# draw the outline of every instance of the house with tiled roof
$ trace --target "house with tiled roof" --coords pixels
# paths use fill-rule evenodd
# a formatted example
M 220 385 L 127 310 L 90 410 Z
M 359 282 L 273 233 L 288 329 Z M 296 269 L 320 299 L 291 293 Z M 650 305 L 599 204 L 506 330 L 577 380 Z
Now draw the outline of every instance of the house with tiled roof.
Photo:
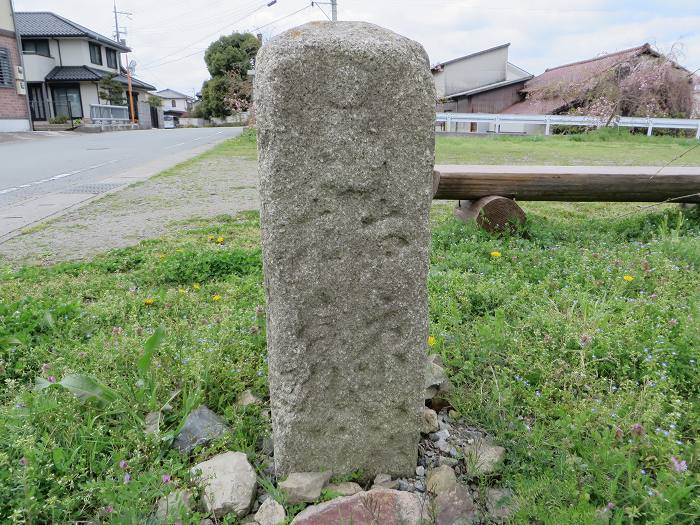
M 601 79 L 612 75 L 621 82 L 629 73 L 633 67 L 643 61 L 654 60 L 653 64 L 668 63 L 681 81 L 685 78 L 688 84 L 692 83 L 690 72 L 655 50 L 648 43 L 643 45 L 551 68 L 524 83 L 520 91 L 521 99 L 500 112 L 507 114 L 528 114 L 537 115 L 566 113 L 576 109 L 585 97 L 590 102 L 588 95 L 594 91 Z
M 124 43 L 115 41 L 73 21 L 51 12 L 17 12 L 15 16 L 24 62 L 24 74 L 26 81 L 32 120 L 36 123 L 62 116 L 90 122 L 92 106 L 110 105 L 108 101 L 101 99 L 99 84 L 105 77 L 110 77 L 124 88 L 124 105 L 132 105 L 127 95 L 128 75 L 122 64 L 122 54 L 132 51 Z M 138 120 L 139 101 L 145 102 L 149 91 L 155 90 L 154 86 L 133 77 L 132 82 L 134 114 Z M 150 114 L 143 117 L 150 119 Z
M 172 117 L 177 126 L 179 123 L 179 118 L 192 111 L 195 100 L 195 98 L 172 89 L 165 89 L 155 92 L 154 94 L 163 100 L 163 109 L 164 115 Z

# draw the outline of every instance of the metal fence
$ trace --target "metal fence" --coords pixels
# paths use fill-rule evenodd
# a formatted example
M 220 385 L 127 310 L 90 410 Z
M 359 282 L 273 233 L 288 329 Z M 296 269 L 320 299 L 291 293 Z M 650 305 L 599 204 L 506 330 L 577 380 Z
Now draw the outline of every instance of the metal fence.
M 681 119 L 634 117 L 615 117 L 607 124 L 607 120 L 594 117 L 565 115 L 526 115 L 504 114 L 464 113 L 437 113 L 436 123 L 446 131 L 457 131 L 457 124 L 487 123 L 494 133 L 502 133 L 501 127 L 505 124 L 509 125 L 510 132 L 527 132 L 526 126 L 538 125 L 544 127 L 544 135 L 549 135 L 553 126 L 575 126 L 600 128 L 607 125 L 614 127 L 643 128 L 647 130 L 647 135 L 651 137 L 654 129 L 684 129 L 696 131 L 695 138 L 700 139 L 700 119 Z M 522 126 L 522 130 L 512 131 L 518 125 Z
M 102 105 L 94 104 L 90 104 L 90 117 L 92 122 L 101 124 L 110 123 L 127 123 L 130 121 L 129 110 L 127 106 Z

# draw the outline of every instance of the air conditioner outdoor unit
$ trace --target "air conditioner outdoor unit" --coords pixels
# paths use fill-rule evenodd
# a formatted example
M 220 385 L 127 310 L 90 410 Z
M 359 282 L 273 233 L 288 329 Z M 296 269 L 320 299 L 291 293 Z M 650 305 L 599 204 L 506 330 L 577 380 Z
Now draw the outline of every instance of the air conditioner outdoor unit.
M 24 80 L 24 70 L 22 66 L 18 65 L 16 66 L 15 67 L 15 78 L 19 80 Z

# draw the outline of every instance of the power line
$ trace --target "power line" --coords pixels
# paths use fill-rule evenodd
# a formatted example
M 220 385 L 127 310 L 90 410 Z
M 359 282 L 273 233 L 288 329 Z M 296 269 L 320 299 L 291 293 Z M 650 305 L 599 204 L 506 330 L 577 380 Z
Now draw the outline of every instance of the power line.
M 207 48 L 206 47 L 197 50 L 187 55 L 160 63 L 156 63 L 152 62 L 141 68 L 141 71 L 153 69 L 157 68 L 189 58 L 204 52 Z M 291 17 L 303 11 L 312 7 L 310 4 L 302 8 L 256 28 L 250 31 L 254 33 L 259 30 Z M 176 54 L 176 52 L 171 54 Z
M 256 32 L 264 28 L 286 19 L 291 17 L 303 11 L 312 7 L 312 5 L 310 4 L 302 8 L 289 14 L 272 21 L 268 23 L 258 27 L 252 30 L 252 32 Z
M 231 22 L 229 22 L 224 26 L 209 34 L 183 47 L 178 50 L 163 56 L 150 62 L 145 65 L 147 67 L 152 67 L 162 60 L 170 57 L 200 42 L 220 33 L 231 26 L 236 24 L 248 18 L 265 7 L 270 7 L 276 3 L 276 0 L 269 1 L 255 9 L 241 18 Z M 187 58 L 188 56 L 192 56 L 198 52 L 192 54 L 182 58 Z

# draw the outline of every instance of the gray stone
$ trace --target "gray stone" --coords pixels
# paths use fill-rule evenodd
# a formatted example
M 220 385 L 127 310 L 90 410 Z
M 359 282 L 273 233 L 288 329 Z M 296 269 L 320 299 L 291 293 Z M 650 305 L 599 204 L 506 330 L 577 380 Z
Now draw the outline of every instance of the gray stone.
M 266 435 L 262 440 L 261 452 L 267 456 L 274 456 L 274 443 L 272 438 Z
M 151 412 L 146 415 L 145 420 L 145 427 L 144 432 L 148 434 L 158 434 L 159 430 L 161 416 L 160 412 Z
M 255 92 L 257 115 L 263 253 L 268 312 L 267 329 L 271 404 L 277 474 L 282 476 L 290 472 L 330 470 L 341 476 L 360 470 L 371 477 L 383 471 L 395 476 L 410 476 L 416 464 L 428 334 L 427 277 L 430 245 L 429 212 L 431 203 L 434 156 L 435 93 L 427 56 L 421 45 L 375 25 L 359 22 L 312 22 L 271 39 L 257 54 Z
M 440 439 L 440 440 L 435 443 L 437 444 L 435 444 L 440 451 L 444 453 L 449 453 L 452 447 L 451 446 L 446 440 L 442 439 Z
M 508 521 L 517 510 L 517 505 L 512 492 L 510 489 L 504 489 L 488 488 L 486 496 L 486 505 L 489 516 L 492 521 L 496 523 L 504 523 Z M 605 510 L 608 510 L 606 506 Z
M 278 525 L 284 522 L 286 518 L 286 513 L 284 507 L 272 498 L 268 498 L 260 507 L 255 516 L 255 521 L 260 525 Z
M 323 489 L 328 483 L 332 474 L 330 470 L 323 472 L 314 472 L 292 473 L 283 481 L 279 482 L 278 487 L 285 495 L 288 503 L 292 504 L 316 501 L 320 496 Z
M 478 476 L 495 472 L 505 457 L 505 448 L 490 443 L 488 440 L 480 439 L 471 444 L 464 445 L 464 460 L 467 472 L 471 476 Z
M 421 477 L 425 476 L 425 467 L 423 466 L 418 466 L 415 471 L 416 475 L 416 476 Z
M 479 515 L 470 492 L 462 485 L 456 484 L 450 489 L 440 493 L 435 497 L 434 503 L 437 513 L 436 525 L 467 525 L 479 523 L 481 522 Z
M 292 522 L 293 525 L 422 525 L 428 517 L 424 503 L 419 495 L 415 493 L 384 489 L 378 489 L 367 492 L 363 492 L 347 497 L 343 497 L 309 507 L 298 514 Z
M 237 405 L 244 407 L 251 405 L 256 405 L 261 403 L 261 400 L 253 394 L 250 389 L 244 391 L 238 396 L 237 401 Z
M 425 391 L 424 395 L 425 399 L 433 399 L 439 394 L 444 394 L 448 392 L 451 386 L 447 377 L 440 357 L 434 354 L 430 355 L 426 367 L 425 376 Z
M 456 476 L 453 470 L 449 466 L 443 465 L 432 470 L 428 473 L 427 482 L 427 490 L 433 494 L 439 495 L 440 494 L 452 490 L 457 484 Z
M 353 482 L 342 482 L 340 483 L 330 484 L 327 486 L 327 490 L 333 493 L 337 494 L 341 496 L 350 496 L 363 491 L 362 487 L 358 484 Z
M 384 488 L 387 489 L 397 489 L 399 486 L 399 480 L 392 480 L 391 476 L 387 474 L 379 474 L 374 478 L 372 489 Z
M 189 414 L 184 425 L 171 445 L 184 454 L 188 454 L 197 446 L 203 445 L 227 432 L 228 428 L 222 418 L 203 405 L 202 405 Z
M 453 468 L 458 465 L 459 461 L 459 460 L 455 458 L 449 457 L 440 456 L 438 459 L 438 464 L 441 466 L 447 466 Z
M 166 496 L 160 498 L 157 503 L 157 507 L 155 513 L 155 517 L 158 522 L 165 523 L 171 523 L 174 519 L 183 518 L 191 509 L 190 504 L 191 496 L 190 492 L 186 490 L 174 490 Z
M 433 410 L 426 407 L 421 408 L 421 428 L 420 430 L 422 434 L 428 434 L 436 432 L 439 430 L 439 426 L 437 417 L 437 413 Z
M 203 495 L 202 499 L 206 510 L 216 516 L 221 517 L 228 513 L 234 513 L 239 516 L 245 516 L 249 512 L 255 498 L 257 478 L 255 471 L 248 461 L 246 455 L 240 452 L 225 452 L 195 466 L 190 470 L 194 478 L 203 488 Z
M 449 430 L 443 429 L 430 434 L 430 436 L 429 436 L 432 441 L 437 442 L 441 440 L 447 440 L 450 436 Z

